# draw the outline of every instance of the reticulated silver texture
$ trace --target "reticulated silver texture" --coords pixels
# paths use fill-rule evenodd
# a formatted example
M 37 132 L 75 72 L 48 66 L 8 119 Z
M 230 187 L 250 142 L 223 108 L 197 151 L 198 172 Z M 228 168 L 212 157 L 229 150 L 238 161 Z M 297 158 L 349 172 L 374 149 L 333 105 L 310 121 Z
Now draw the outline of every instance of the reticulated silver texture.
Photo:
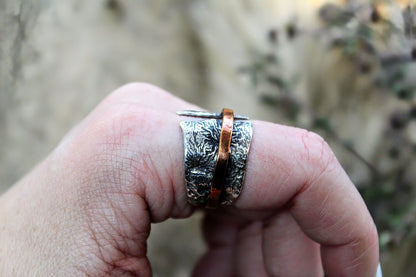
M 185 159 L 185 178 L 187 189 L 188 202 L 194 205 L 202 206 L 206 204 L 210 193 L 213 174 L 217 157 L 219 141 L 221 130 L 222 120 L 212 119 L 207 120 L 193 121 L 182 121 L 180 125 L 183 131 Z M 247 158 L 252 137 L 252 125 L 250 121 L 241 121 L 234 121 L 226 180 L 223 186 L 222 193 L 220 199 L 220 205 L 231 205 L 234 200 L 238 197 L 241 191 L 244 179 Z

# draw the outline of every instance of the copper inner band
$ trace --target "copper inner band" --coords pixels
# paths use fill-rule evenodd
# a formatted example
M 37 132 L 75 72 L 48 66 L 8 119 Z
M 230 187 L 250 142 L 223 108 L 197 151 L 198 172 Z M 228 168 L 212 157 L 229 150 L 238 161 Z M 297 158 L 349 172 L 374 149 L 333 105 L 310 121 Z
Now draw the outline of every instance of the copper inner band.
M 217 160 L 215 166 L 212 182 L 210 194 L 205 208 L 210 208 L 215 209 L 218 205 L 224 183 L 225 183 L 227 171 L 230 152 L 230 147 L 232 135 L 233 128 L 234 118 L 233 110 L 224 108 L 222 111 L 222 127 L 220 135 L 218 151 Z

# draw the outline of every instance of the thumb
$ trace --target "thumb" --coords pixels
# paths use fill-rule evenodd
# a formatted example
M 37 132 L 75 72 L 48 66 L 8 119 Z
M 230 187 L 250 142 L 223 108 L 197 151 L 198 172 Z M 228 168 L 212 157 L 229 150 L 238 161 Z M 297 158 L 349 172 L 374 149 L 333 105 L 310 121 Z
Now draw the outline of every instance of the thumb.
M 96 244 L 102 260 L 116 269 L 128 270 L 140 276 L 151 271 L 146 256 L 146 242 L 150 229 L 150 223 L 160 222 L 170 217 L 180 218 L 189 217 L 194 209 L 187 203 L 184 180 L 182 135 L 179 126 L 180 118 L 174 113 L 180 109 L 199 109 L 162 90 L 147 84 L 130 84 L 119 89 L 106 98 L 60 145 L 55 153 L 59 153 L 63 160 L 72 160 L 72 176 L 75 171 L 78 179 L 77 189 L 88 202 L 80 206 L 88 205 L 88 209 L 83 211 Z
M 4 227 L 0 231 L 0 276 L 27 276 L 32 274 L 46 276 L 60 274 L 70 276 L 83 274 L 95 276 L 131 274 L 135 276 L 151 276 L 150 264 L 146 256 L 146 241 L 149 235 L 151 222 L 159 222 L 171 217 L 188 217 L 193 210 L 186 200 L 183 171 L 183 152 L 182 138 L 179 126 L 179 117 L 175 115 L 174 110 L 196 108 L 156 87 L 145 84 L 130 84 L 119 89 L 108 97 L 78 125 L 66 135 L 57 147 L 40 165 L 0 198 L 0 221 Z M 5 256 L 12 262 L 3 265 Z

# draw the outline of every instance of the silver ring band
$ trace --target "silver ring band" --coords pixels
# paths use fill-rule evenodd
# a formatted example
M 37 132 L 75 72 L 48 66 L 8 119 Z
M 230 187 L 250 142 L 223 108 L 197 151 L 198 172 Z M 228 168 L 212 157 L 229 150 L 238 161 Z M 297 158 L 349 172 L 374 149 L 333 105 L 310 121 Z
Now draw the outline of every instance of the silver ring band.
M 184 142 L 185 164 L 185 177 L 188 203 L 198 206 L 206 206 L 210 196 L 215 168 L 218 157 L 219 145 L 222 128 L 222 114 L 218 114 L 188 111 L 181 111 L 177 114 L 184 116 L 190 116 L 208 118 L 203 120 L 181 121 L 180 125 L 182 129 Z M 232 204 L 238 197 L 242 189 L 246 168 L 246 164 L 252 137 L 252 123 L 245 117 L 235 116 L 232 131 L 228 162 L 226 170 L 226 174 L 219 199 L 219 204 L 228 206 Z

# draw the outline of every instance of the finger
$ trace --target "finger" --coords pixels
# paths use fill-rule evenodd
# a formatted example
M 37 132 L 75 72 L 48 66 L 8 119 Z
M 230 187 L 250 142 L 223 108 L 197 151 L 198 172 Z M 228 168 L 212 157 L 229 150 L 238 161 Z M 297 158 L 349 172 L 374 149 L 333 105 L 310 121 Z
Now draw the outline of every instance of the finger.
M 245 182 L 240 198 L 234 203 L 237 208 L 266 210 L 275 210 L 292 201 L 291 212 L 303 231 L 314 240 L 322 244 L 322 258 L 326 274 L 338 276 L 349 275 L 361 276 L 374 275 L 378 261 L 377 235 L 374 224 L 362 199 L 333 155 L 329 148 L 321 138 L 303 130 L 268 123 L 253 121 L 254 134 L 248 160 Z M 117 102 L 107 106 L 106 111 L 100 111 L 105 120 L 92 127 L 94 139 L 91 141 L 91 130 L 80 140 L 90 142 L 72 151 L 83 151 L 95 153 L 94 158 L 113 161 L 100 168 L 106 173 L 102 177 L 124 181 L 122 188 L 126 192 L 138 194 L 146 200 L 153 221 L 159 221 L 171 216 L 182 217 L 189 215 L 190 207 L 186 202 L 183 159 L 183 139 L 178 123 L 186 118 L 173 115 L 172 109 L 187 109 L 186 104 L 173 103 L 167 112 L 144 108 L 139 108 L 120 111 Z M 135 90 L 144 89 L 139 84 Z
M 199 277 L 213 277 L 211 276 L 226 277 L 233 276 L 233 269 L 232 265 L 233 255 L 234 252 L 232 246 L 226 246 L 222 247 L 216 247 L 208 250 L 208 252 L 200 259 L 198 263 L 195 267 L 192 276 Z
M 235 248 L 235 253 L 234 270 L 237 276 L 260 276 L 268 276 L 265 267 L 263 258 L 262 245 L 262 222 L 256 221 L 249 224 L 243 228 L 239 231 L 236 239 Z
M 234 255 L 234 246 L 237 235 L 239 222 L 237 221 L 229 220 L 214 212 L 207 212 L 202 222 L 202 229 L 204 238 L 208 246 L 208 251 L 199 261 L 194 270 L 193 276 L 232 276 Z
M 145 198 L 149 205 L 150 215 L 153 222 L 158 222 L 170 217 L 188 217 L 192 211 L 192 207 L 187 204 L 185 191 L 183 170 L 175 170 L 183 167 L 183 142 L 179 124 L 181 118 L 175 114 L 175 110 L 186 109 L 200 109 L 152 85 L 141 83 L 133 83 L 122 87 L 111 94 L 82 122 L 63 139 L 54 152 L 65 151 L 72 163 L 95 178 L 97 169 L 100 173 L 100 183 L 112 183 L 120 193 L 135 194 Z M 177 180 L 181 180 L 182 185 L 176 187 Z M 89 185 L 85 190 L 94 190 Z M 83 154 L 74 156 L 74 152 Z
M 323 276 L 323 272 L 320 254 L 320 248 L 319 244 L 313 241 L 305 235 L 289 212 L 285 211 L 268 220 L 264 225 L 263 230 L 263 251 L 266 270 L 270 276 Z
M 263 209 L 277 209 L 290 202 L 292 214 L 304 232 L 311 238 L 322 245 L 322 256 L 325 274 L 329 276 L 374 276 L 378 261 L 378 242 L 376 229 L 372 219 L 362 199 L 326 143 L 318 136 L 304 130 L 261 122 L 254 122 L 254 131 L 251 149 L 248 159 L 247 172 L 245 186 L 235 205 L 240 208 Z
M 259 212 L 255 213 L 246 212 L 243 218 L 234 209 L 221 209 L 217 211 L 207 211 L 202 226 L 203 234 L 209 248 L 208 252 L 203 256 L 196 267 L 194 276 L 223 276 L 249 276 L 248 272 L 256 271 L 254 276 L 260 276 L 258 268 L 260 267 L 264 270 L 263 262 L 261 256 L 261 225 L 258 221 L 256 224 L 249 224 L 253 218 L 258 218 Z M 212 275 L 207 274 L 207 272 L 212 273 Z

